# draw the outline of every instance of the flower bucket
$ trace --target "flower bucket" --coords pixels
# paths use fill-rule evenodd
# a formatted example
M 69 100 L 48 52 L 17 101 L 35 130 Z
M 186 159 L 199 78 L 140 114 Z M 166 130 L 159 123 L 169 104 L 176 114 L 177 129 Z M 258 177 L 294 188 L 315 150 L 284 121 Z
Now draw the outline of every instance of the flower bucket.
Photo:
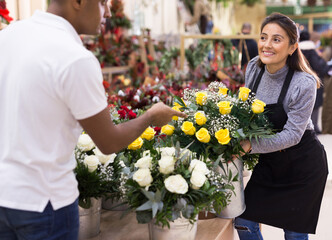
M 246 207 L 245 204 L 244 194 L 243 175 L 243 163 L 241 160 L 237 159 L 232 162 L 234 163 L 224 164 L 224 167 L 227 173 L 230 169 L 234 177 L 237 173 L 238 175 L 238 180 L 237 182 L 233 182 L 234 190 L 234 194 L 232 191 L 232 195 L 230 199 L 230 203 L 222 210 L 220 214 L 217 215 L 218 217 L 227 219 L 234 218 L 240 215 L 244 212 Z M 222 171 L 221 168 L 220 171 Z
M 124 211 L 130 207 L 127 204 L 123 204 L 123 203 L 120 199 L 112 198 L 107 199 L 107 197 L 109 197 L 113 194 L 111 192 L 110 196 L 105 197 L 102 197 L 102 208 L 106 210 L 115 211 Z
M 85 239 L 97 236 L 99 234 L 100 230 L 100 223 L 101 203 L 101 199 L 99 198 L 100 199 L 91 198 L 91 202 L 92 204 L 90 208 L 86 209 L 79 207 L 79 225 L 80 223 L 79 232 L 79 239 Z
M 168 240 L 172 239 L 183 240 L 195 240 L 196 235 L 197 231 L 197 218 L 194 224 L 191 224 L 188 219 L 184 218 L 185 217 L 181 217 L 172 222 L 170 222 L 170 227 L 169 229 L 166 225 L 164 228 L 155 224 L 155 221 L 153 220 L 148 224 L 149 230 L 149 240 Z

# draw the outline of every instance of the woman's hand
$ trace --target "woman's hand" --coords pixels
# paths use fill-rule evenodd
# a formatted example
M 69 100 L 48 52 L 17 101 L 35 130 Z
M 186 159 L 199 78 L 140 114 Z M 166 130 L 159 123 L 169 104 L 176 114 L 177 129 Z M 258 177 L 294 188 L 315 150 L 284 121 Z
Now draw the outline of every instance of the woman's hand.
M 240 144 L 242 148 L 244 151 L 245 152 L 241 152 L 240 155 L 240 156 L 242 156 L 246 154 L 244 153 L 250 152 L 252 148 L 251 145 L 250 141 L 248 140 L 244 140 L 240 142 Z M 240 157 L 239 156 L 239 155 L 233 155 L 233 160 L 234 160 Z

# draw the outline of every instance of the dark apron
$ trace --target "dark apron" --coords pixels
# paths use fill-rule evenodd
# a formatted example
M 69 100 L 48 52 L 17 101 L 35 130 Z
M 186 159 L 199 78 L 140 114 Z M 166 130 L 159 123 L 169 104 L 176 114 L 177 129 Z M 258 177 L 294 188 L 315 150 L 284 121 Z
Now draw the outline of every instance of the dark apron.
M 300 141 L 297 145 L 291 147 L 280 151 L 264 154 L 260 154 L 259 162 L 255 167 L 245 190 L 245 196 L 246 210 L 240 217 L 245 219 L 277 227 L 300 233 L 315 233 L 322 199 L 328 172 L 326 153 L 313 130 L 306 130 Z M 289 70 L 282 88 L 277 104 L 270 104 L 266 106 L 268 117 L 275 129 L 282 130 L 287 121 L 287 116 L 282 104 L 285 97 L 294 72 L 293 70 Z M 265 68 L 263 67 L 258 77 L 255 82 L 252 92 L 256 92 Z

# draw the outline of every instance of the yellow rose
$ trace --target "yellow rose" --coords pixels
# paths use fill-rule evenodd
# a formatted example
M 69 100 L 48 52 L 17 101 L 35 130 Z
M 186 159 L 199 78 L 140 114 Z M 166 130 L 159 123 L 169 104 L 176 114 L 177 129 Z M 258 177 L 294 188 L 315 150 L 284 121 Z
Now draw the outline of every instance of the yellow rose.
M 240 87 L 239 93 L 238 97 L 243 101 L 246 101 L 248 99 L 249 95 L 249 93 L 252 91 L 248 88 L 244 87 Z
M 206 103 L 207 99 L 207 93 L 205 92 L 197 92 L 196 95 L 196 103 L 202 106 L 203 105 Z
M 264 112 L 264 108 L 266 105 L 263 101 L 256 99 L 255 99 L 253 103 L 251 109 L 252 107 L 252 111 L 256 114 L 258 114 Z
M 204 125 L 206 123 L 207 119 L 204 113 L 205 112 L 200 111 L 198 112 L 196 112 L 194 116 L 196 123 L 201 126 L 202 125 Z
M 227 96 L 228 90 L 228 88 L 222 87 L 224 88 L 219 88 L 219 90 L 218 94 L 221 95 Z
M 210 136 L 208 130 L 206 128 L 202 128 L 198 131 L 197 131 L 195 135 L 196 137 L 200 142 L 207 143 L 210 141 Z
M 163 133 L 169 136 L 173 134 L 175 128 L 173 127 L 175 126 L 169 125 L 164 125 L 161 129 L 161 133 Z
M 224 145 L 228 144 L 231 139 L 229 135 L 229 130 L 227 129 L 221 129 L 215 133 L 215 136 L 219 143 L 223 145 Z
M 183 132 L 187 135 L 194 135 L 196 131 L 196 129 L 193 124 L 192 122 L 186 121 L 182 124 L 181 130 L 182 129 Z
M 140 137 L 138 138 L 128 146 L 128 149 L 131 150 L 136 150 L 141 148 L 143 144 L 143 139 Z
M 180 106 L 175 106 L 171 108 L 177 111 L 181 112 L 180 108 L 182 107 Z M 178 120 L 178 117 L 177 116 L 173 116 L 172 119 L 176 121 Z
M 141 138 L 148 140 L 152 140 L 155 134 L 156 133 L 154 129 L 150 127 L 149 127 L 142 133 Z
M 230 104 L 232 103 L 228 101 L 222 101 L 217 104 L 217 105 L 219 108 L 219 112 L 224 115 L 227 114 L 229 114 L 231 112 L 232 106 Z

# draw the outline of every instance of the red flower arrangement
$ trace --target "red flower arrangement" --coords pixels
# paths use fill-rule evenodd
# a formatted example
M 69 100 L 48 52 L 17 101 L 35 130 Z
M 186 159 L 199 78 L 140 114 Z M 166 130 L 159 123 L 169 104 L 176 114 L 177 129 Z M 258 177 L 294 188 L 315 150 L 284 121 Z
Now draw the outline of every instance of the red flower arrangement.
M 9 16 L 9 12 L 7 8 L 6 9 L 6 4 L 5 0 L 0 0 L 0 20 L 2 20 L 3 19 L 6 24 L 9 24 L 13 19 L 13 18 Z

